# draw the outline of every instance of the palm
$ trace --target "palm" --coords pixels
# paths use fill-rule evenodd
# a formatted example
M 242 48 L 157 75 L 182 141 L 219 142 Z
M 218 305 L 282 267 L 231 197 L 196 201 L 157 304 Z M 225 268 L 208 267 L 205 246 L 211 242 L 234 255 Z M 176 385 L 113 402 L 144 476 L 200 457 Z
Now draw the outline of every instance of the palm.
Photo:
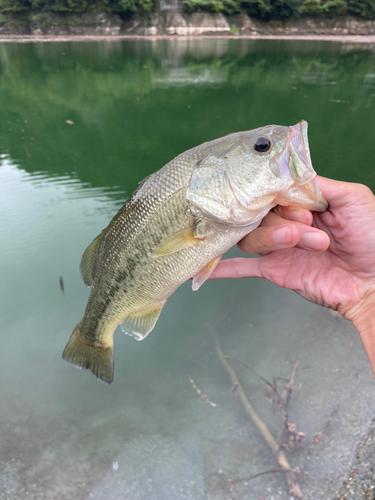
M 260 261 L 260 269 L 263 277 L 281 286 L 295 291 L 308 300 L 315 303 L 336 309 L 343 303 L 354 305 L 359 301 L 358 282 L 350 273 L 341 259 L 328 250 L 323 253 L 318 254 L 294 248 L 289 250 L 280 250 L 262 257 Z
M 337 309 L 344 315 L 363 298 L 369 289 L 375 290 L 375 230 L 373 222 L 375 218 L 375 207 L 372 193 L 361 186 L 356 186 L 356 190 L 351 189 L 350 204 L 346 198 L 345 205 L 341 199 L 332 200 L 332 211 L 314 215 L 313 226 L 326 232 L 330 238 L 330 248 L 324 252 L 311 252 L 295 248 L 280 250 L 265 255 L 259 259 L 259 268 L 263 277 L 285 288 L 294 290 L 305 298 L 318 304 Z

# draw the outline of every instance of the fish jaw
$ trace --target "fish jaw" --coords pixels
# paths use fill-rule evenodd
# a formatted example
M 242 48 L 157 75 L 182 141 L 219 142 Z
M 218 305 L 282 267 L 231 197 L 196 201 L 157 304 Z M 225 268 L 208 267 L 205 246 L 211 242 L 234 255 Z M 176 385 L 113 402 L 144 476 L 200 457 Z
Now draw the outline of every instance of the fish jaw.
M 312 165 L 307 135 L 307 122 L 304 120 L 293 126 L 289 127 L 288 137 L 285 146 L 280 154 L 274 157 L 272 161 L 274 169 L 278 172 L 284 183 L 285 187 L 285 191 L 280 192 L 274 201 L 279 205 L 305 208 L 314 211 L 324 212 L 328 208 L 328 203 L 323 197 L 315 178 L 316 174 Z
M 284 206 L 290 206 L 307 209 L 312 211 L 323 212 L 328 208 L 328 203 L 323 197 L 319 187 L 315 179 L 312 179 L 311 181 L 301 186 L 293 186 L 285 193 L 280 193 L 275 200 L 276 204 Z

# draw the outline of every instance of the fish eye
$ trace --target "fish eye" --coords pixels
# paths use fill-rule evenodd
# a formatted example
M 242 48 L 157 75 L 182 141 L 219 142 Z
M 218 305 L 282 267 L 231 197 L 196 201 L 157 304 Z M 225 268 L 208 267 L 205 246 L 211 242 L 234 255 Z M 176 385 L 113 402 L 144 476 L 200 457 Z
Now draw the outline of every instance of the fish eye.
M 253 148 L 258 152 L 263 153 L 268 152 L 271 146 L 271 140 L 265 137 L 259 137 L 255 142 Z

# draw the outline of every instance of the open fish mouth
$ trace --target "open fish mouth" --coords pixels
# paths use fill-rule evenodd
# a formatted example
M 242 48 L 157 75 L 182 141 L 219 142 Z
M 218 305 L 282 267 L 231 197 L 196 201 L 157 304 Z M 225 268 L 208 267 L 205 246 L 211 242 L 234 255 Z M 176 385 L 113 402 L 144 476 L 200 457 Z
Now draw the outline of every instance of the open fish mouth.
M 288 135 L 286 143 L 282 152 L 274 158 L 273 162 L 285 184 L 287 191 L 280 193 L 274 201 L 281 205 L 291 205 L 315 211 L 324 212 L 329 205 L 323 197 L 315 178 L 316 174 L 312 165 L 307 134 L 307 122 L 304 120 L 293 126 L 289 127 Z

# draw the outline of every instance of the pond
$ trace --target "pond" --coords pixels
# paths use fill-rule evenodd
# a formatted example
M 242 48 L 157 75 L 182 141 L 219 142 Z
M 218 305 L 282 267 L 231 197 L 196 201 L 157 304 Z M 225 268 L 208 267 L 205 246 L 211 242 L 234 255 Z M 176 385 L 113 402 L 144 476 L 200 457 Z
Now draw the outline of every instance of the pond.
M 357 445 L 374 415 L 374 379 L 358 336 L 349 323 L 287 291 L 258 279 L 209 281 L 195 294 L 187 282 L 169 299 L 153 332 L 142 342 L 136 342 L 118 329 L 115 335 L 116 378 L 109 387 L 97 381 L 90 372 L 78 371 L 60 357 L 74 327 L 82 317 L 88 294 L 77 269 L 84 249 L 107 224 L 142 179 L 185 150 L 228 133 L 269 124 L 291 125 L 307 119 L 313 164 L 319 174 L 347 181 L 362 182 L 375 190 L 375 53 L 372 46 L 335 43 L 212 39 L 33 44 L 0 44 L 0 309 L 0 430 L 0 499 L 5 500 L 26 499 L 51 500 L 253 500 L 290 499 L 283 474 L 268 474 L 246 482 L 229 483 L 228 478 L 243 478 L 278 467 L 273 455 L 245 412 L 216 353 L 211 331 L 215 331 L 224 353 L 250 364 L 262 377 L 280 384 L 289 379 L 296 361 L 300 361 L 289 406 L 289 419 L 305 437 L 298 449 L 286 450 L 291 467 L 307 468 L 301 486 L 307 500 L 332 499 L 349 473 Z M 231 362 L 252 405 L 276 438 L 283 439 L 284 416 L 270 400 L 266 385 L 242 364 Z M 192 386 L 191 380 L 216 406 L 207 405 Z M 313 436 L 325 429 L 318 445 Z M 228 254 L 240 255 L 235 248 Z

